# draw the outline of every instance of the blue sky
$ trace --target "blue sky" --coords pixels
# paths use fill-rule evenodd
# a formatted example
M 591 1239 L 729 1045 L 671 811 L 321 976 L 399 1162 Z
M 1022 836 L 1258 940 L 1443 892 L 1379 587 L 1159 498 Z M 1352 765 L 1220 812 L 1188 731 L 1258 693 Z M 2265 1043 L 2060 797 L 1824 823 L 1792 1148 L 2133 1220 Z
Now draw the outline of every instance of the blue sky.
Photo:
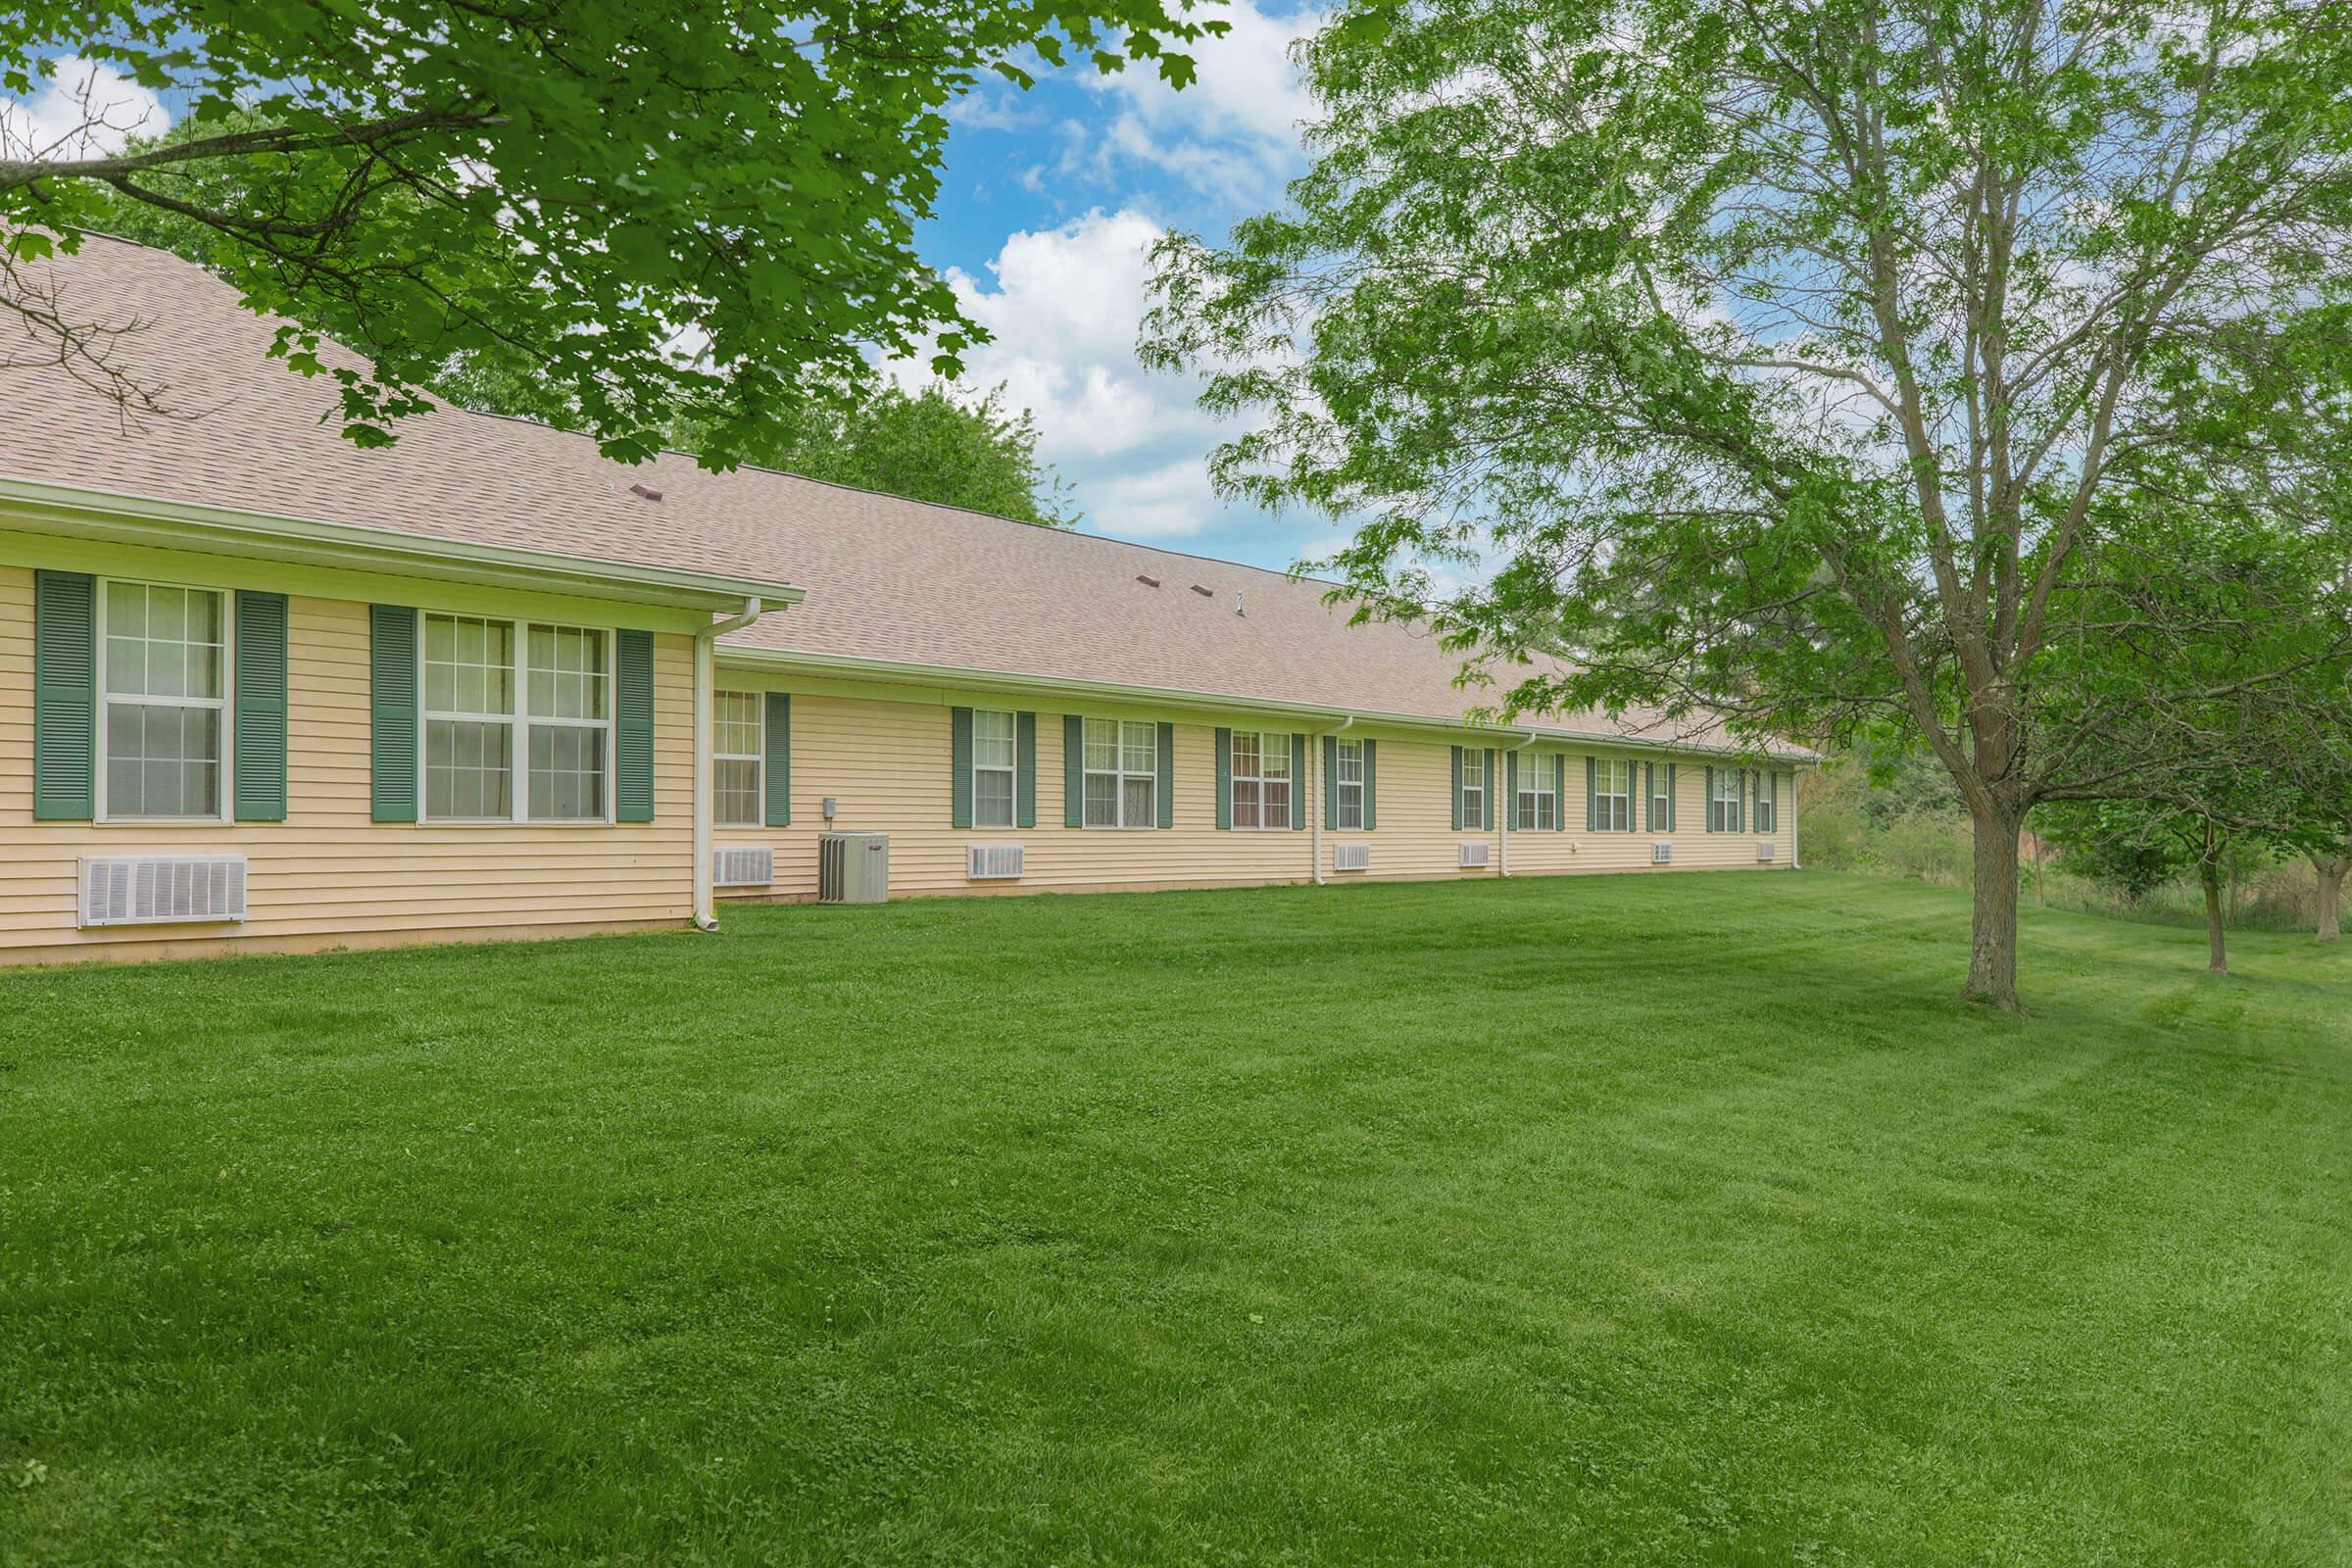
M 1149 66 L 1106 76 L 1087 64 L 1046 74 L 1026 92 L 993 77 L 956 106 L 938 215 L 918 234 L 922 257 L 952 279 L 968 314 L 994 331 L 996 341 L 968 355 L 966 383 L 975 393 L 1002 383 L 1012 403 L 1032 410 L 1041 429 L 1041 453 L 1068 484 L 1087 530 L 1282 569 L 1337 547 L 1336 528 L 1323 518 L 1272 516 L 1218 501 L 1209 487 L 1204 458 L 1225 429 L 1199 413 L 1190 378 L 1146 373 L 1133 355 L 1152 244 L 1170 228 L 1221 237 L 1236 220 L 1279 204 L 1285 182 L 1303 168 L 1298 126 L 1310 111 L 1287 59 L 1291 40 L 1313 27 L 1313 11 L 1229 0 L 1217 10 L 1230 32 L 1193 48 L 1200 79 L 1177 93 Z M 83 123 L 76 94 L 54 87 L 23 105 L 0 99 L 0 147 L 44 145 Z M 105 70 L 95 99 L 105 108 L 106 141 L 167 123 L 166 104 Z M 68 60 L 59 73 L 78 85 L 86 70 Z M 920 381 L 927 372 L 906 366 L 904 378 Z
M 1285 181 L 1303 168 L 1297 127 L 1309 109 L 1286 58 L 1289 41 L 1311 25 L 1310 11 L 1264 10 L 1234 0 L 1222 10 L 1230 34 L 1196 49 L 1201 78 L 1179 94 L 1143 69 L 1104 77 L 1090 66 L 1052 74 L 1027 92 L 992 82 L 956 107 L 938 216 L 918 237 L 924 259 L 950 275 L 970 314 L 994 331 L 997 341 L 966 358 L 971 386 L 1004 384 L 1011 400 L 1036 414 L 1044 455 L 1072 487 L 1086 530 L 1279 568 L 1331 548 L 1335 528 L 1322 518 L 1268 515 L 1219 502 L 1208 487 L 1204 458 L 1223 428 L 1198 412 L 1190 379 L 1145 372 L 1133 356 L 1151 243 L 1171 227 L 1219 237 L 1235 220 L 1278 204 Z

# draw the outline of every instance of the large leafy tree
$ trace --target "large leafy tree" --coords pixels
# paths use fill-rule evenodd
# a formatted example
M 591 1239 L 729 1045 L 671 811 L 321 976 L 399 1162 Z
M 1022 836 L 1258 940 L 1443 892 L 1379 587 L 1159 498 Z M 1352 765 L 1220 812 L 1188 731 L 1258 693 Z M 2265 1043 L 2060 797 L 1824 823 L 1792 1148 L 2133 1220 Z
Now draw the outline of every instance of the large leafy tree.
M 873 368 L 860 368 L 840 384 L 784 414 L 741 448 L 744 461 L 830 482 L 981 512 L 1042 526 L 1071 527 L 1079 516 L 1068 488 L 1036 451 L 1040 433 L 1029 411 L 1007 409 L 1002 387 L 973 398 L 938 380 L 910 392 Z M 677 444 L 689 451 L 702 445 L 700 431 L 690 423 L 676 431 Z
M 662 433 L 666 445 L 695 453 L 726 441 L 733 458 L 837 482 L 1054 526 L 1074 521 L 1063 487 L 1037 453 L 1038 431 L 1027 412 L 1007 412 L 998 392 L 972 401 L 938 381 L 910 394 L 860 358 L 847 368 L 811 379 L 796 402 L 773 410 L 760 425 L 728 438 L 712 427 L 725 418 L 691 407 L 679 410 Z M 107 188 L 90 210 L 91 225 L 114 235 L 167 248 L 217 271 L 233 272 L 246 259 L 240 240 L 190 215 L 192 211 L 270 212 L 301 203 L 286 187 L 334 177 L 332 160 L 305 156 L 261 164 L 239 159 L 211 159 L 167 167 L 147 178 L 163 202 L 136 199 Z M 581 413 L 561 387 L 538 376 L 530 355 L 494 336 L 454 352 L 420 383 L 420 391 L 460 407 L 579 428 Z M 130 143 L 132 152 L 216 133 L 185 122 L 160 137 Z M 220 124 L 259 128 L 266 122 L 241 110 Z M 389 204 L 416 200 L 395 194 Z
M 172 211 L 218 233 L 223 269 L 254 305 L 296 321 L 279 350 L 308 369 L 321 333 L 361 348 L 371 368 L 337 367 L 348 433 L 380 442 L 453 360 L 495 358 L 524 369 L 618 458 L 643 457 L 679 405 L 693 405 L 710 435 L 706 460 L 725 464 L 811 382 L 854 371 L 861 346 L 905 354 L 930 338 L 947 372 L 972 337 L 944 282 L 916 262 L 911 233 L 936 197 L 950 102 L 986 72 L 1026 82 L 1022 59 L 1084 56 L 1105 71 L 1144 59 L 1180 86 L 1193 69 L 1182 44 L 1222 24 L 1191 17 L 1192 0 L 962 0 L 927 7 L 869 0 L 684 0 L 661 7 L 589 0 L 381 0 L 342 7 L 298 0 L 35 0 L 0 13 L 0 91 L 29 96 L 60 55 L 105 67 L 164 96 L 189 130 L 168 141 L 108 152 L 110 101 L 89 95 L 82 123 L 35 144 L 0 148 L 0 309 L 121 396 L 140 397 L 97 340 L 109 326 L 61 313 L 31 258 L 74 236 L 105 196 Z M 167 175 L 203 165 L 263 171 L 221 188 L 271 193 L 265 207 L 213 201 Z
M 1166 243 L 1146 348 L 1158 363 L 1208 368 L 1207 404 L 1255 422 L 1216 456 L 1223 482 L 1269 505 L 1304 504 L 1360 524 L 1337 564 L 1372 613 L 1429 614 L 1465 650 L 1564 649 L 1576 670 L 1514 679 L 1509 706 L 1649 701 L 1725 712 L 1748 734 L 1886 735 L 1928 749 L 1950 774 L 1975 823 L 1975 928 L 1964 995 L 2014 1009 L 2018 828 L 2036 800 L 2151 788 L 2123 774 L 2168 765 L 2156 750 L 2109 756 L 2125 709 L 2205 704 L 2202 691 L 2044 686 L 2053 648 L 2096 646 L 2098 594 L 2068 591 L 2157 499 L 2309 527 L 2315 429 L 2342 420 L 2352 201 L 2352 32 L 2318 0 L 2180 5 L 2132 0 L 1353 0 L 1299 54 L 1322 114 L 1289 209 L 1240 224 L 1227 244 Z M 1439 597 L 1427 567 L 1451 556 L 1487 567 L 1482 587 Z

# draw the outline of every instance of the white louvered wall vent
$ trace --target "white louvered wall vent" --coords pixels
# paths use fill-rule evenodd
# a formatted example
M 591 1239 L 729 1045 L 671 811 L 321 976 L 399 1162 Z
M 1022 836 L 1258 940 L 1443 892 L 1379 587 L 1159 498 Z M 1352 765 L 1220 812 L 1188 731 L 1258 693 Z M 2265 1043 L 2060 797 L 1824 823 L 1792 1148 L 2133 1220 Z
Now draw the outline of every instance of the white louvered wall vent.
M 1669 841 L 1653 842 L 1652 851 L 1652 862 L 1658 864 L 1672 863 L 1674 845 Z
M 1334 845 L 1334 870 L 1344 872 L 1361 872 L 1370 870 L 1370 845 L 1362 843 L 1340 843 Z
M 88 857 L 80 858 L 80 923 L 83 927 L 130 924 L 242 921 L 246 915 L 246 858 L 240 855 L 200 856 Z
M 973 880 L 998 880 L 1020 879 L 1024 870 L 1024 846 L 1016 844 L 969 844 L 967 848 L 967 877 Z
M 1485 842 L 1465 842 L 1459 845 L 1459 865 L 1464 868 L 1485 867 L 1490 864 L 1491 845 Z
M 719 888 L 768 886 L 773 882 L 773 851 L 769 847 L 736 847 L 716 848 L 713 857 L 713 885 Z
M 1769 840 L 1758 844 L 1757 849 L 1757 858 L 1759 862 L 1767 862 L 1775 860 L 1777 845 Z

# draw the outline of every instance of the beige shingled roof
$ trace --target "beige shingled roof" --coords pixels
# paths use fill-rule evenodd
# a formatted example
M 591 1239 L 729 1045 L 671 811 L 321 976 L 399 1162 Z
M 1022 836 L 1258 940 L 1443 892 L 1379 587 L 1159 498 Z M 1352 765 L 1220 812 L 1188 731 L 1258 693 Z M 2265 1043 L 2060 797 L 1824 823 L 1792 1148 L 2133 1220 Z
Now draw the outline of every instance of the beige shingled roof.
M 1462 662 L 1423 631 L 1389 622 L 1354 627 L 1321 600 L 1328 586 L 1245 566 L 755 469 L 715 475 L 674 453 L 635 468 L 604 460 L 591 440 L 531 422 L 447 409 L 403 422 L 393 448 L 364 451 L 337 433 L 333 387 L 265 359 L 275 324 L 246 311 L 226 283 L 164 251 L 94 237 L 55 267 L 55 289 L 71 317 L 138 326 L 113 352 L 177 416 L 124 420 L 117 408 L 54 366 L 0 370 L 0 476 L 420 536 L 798 585 L 807 600 L 728 639 L 729 647 L 1446 720 L 1493 699 L 1454 684 Z M 1582 713 L 1528 720 L 1547 729 L 1721 743 L 1715 727 Z M 659 502 L 632 493 L 632 483 L 660 491 Z

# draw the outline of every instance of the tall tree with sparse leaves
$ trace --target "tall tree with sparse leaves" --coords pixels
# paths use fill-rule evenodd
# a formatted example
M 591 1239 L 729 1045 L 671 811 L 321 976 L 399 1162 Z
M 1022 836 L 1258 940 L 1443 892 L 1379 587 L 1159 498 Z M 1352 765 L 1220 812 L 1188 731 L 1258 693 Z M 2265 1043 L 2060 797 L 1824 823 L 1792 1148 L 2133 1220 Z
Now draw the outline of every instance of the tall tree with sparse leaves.
M 2343 423 L 2352 298 L 2352 26 L 2319 0 L 2061 5 L 2032 0 L 1353 0 L 1298 53 L 1321 114 L 1288 209 L 1241 223 L 1221 246 L 1179 235 L 1163 244 L 1145 348 L 1154 363 L 1207 371 L 1206 405 L 1253 423 L 1215 456 L 1222 483 L 1268 506 L 1304 505 L 1358 525 L 1336 564 L 1369 614 L 1428 615 L 1472 658 L 1501 656 L 1510 708 L 1644 701 L 1726 713 L 1745 734 L 1886 735 L 1930 749 L 1952 777 L 1975 824 L 1975 922 L 1965 997 L 2015 1009 L 2019 825 L 2036 800 L 2150 789 L 2095 744 L 2126 718 L 2117 704 L 2209 710 L 2196 688 L 2051 692 L 2041 678 L 2055 646 L 2088 646 L 2100 594 L 2068 592 L 2105 544 L 2129 539 L 2148 498 L 2312 528 L 2320 430 Z M 1531 678 L 1511 654 L 1559 647 L 1579 668 Z M 1439 596 L 1430 569 L 1452 560 L 1484 585 Z M 2141 752 L 2128 766 L 2159 770 L 2179 760 Z
M 927 7 L 868 0 L 685 0 L 662 7 L 590 0 L 382 0 L 350 8 L 293 0 L 35 0 L 0 14 L 0 91 L 25 98 L 47 84 L 59 56 L 107 68 L 163 96 L 187 130 L 167 141 L 114 151 L 122 104 L 86 92 L 80 123 L 35 144 L 0 145 L 0 314 L 116 397 L 148 396 L 105 352 L 110 323 L 74 317 L 36 262 L 87 224 L 103 195 L 171 211 L 220 234 L 223 270 L 252 305 L 294 321 L 276 347 L 297 368 L 317 370 L 319 336 L 340 338 L 368 357 L 368 368 L 335 366 L 347 434 L 380 444 L 451 362 L 494 351 L 531 375 L 617 459 L 644 458 L 678 408 L 691 406 L 710 436 L 705 461 L 727 464 L 813 380 L 853 371 L 863 348 L 903 355 L 931 340 L 943 374 L 976 337 L 944 281 L 917 262 L 912 232 L 936 200 L 951 102 L 986 74 L 1027 84 L 1026 59 L 1087 59 L 1108 72 L 1138 61 L 1181 86 L 1193 73 L 1184 45 L 1223 26 L 1183 0 L 962 0 Z M 208 202 L 172 172 L 242 163 L 284 177 L 233 183 L 277 198 L 262 208 Z

